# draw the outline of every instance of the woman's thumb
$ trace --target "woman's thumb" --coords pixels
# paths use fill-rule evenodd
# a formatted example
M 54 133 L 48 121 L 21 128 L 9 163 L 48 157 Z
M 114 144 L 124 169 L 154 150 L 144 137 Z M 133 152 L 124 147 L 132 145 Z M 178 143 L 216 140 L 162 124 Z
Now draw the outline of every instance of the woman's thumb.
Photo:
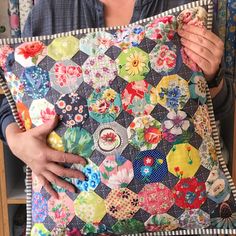
M 56 126 L 57 126 L 58 122 L 59 119 L 57 115 L 54 117 L 50 120 L 49 120 L 43 124 L 39 126 L 32 129 L 32 133 L 35 135 L 40 136 L 46 136 L 52 132 Z

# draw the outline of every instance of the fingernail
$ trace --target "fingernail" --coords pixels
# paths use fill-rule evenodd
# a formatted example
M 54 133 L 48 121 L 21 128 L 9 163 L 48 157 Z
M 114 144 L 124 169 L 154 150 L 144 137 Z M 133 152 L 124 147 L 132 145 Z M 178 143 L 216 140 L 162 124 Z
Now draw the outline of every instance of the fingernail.
M 188 27 L 185 25 L 183 25 L 182 28 L 184 30 Z

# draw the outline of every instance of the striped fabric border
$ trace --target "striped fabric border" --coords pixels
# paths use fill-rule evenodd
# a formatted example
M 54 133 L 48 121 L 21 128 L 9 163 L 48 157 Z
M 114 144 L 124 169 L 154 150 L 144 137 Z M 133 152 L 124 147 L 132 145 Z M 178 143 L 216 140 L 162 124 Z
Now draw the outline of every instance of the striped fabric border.
M 61 37 L 72 35 L 84 34 L 94 32 L 121 29 L 128 26 L 126 25 L 123 26 L 112 27 L 96 28 L 91 28 L 71 31 L 69 32 L 52 35 L 43 36 L 28 38 L 10 38 L 0 39 L 0 45 L 19 43 L 42 40 L 51 40 L 56 38 Z M 220 143 L 215 121 L 213 107 L 209 89 L 207 89 L 207 102 L 210 120 L 212 128 L 213 137 L 216 148 L 217 156 L 219 160 L 220 165 L 230 185 L 235 200 L 236 202 L 236 189 L 230 174 L 222 156 L 221 151 Z M 157 18 L 166 16 L 187 9 L 200 6 L 208 6 L 208 18 L 207 27 L 210 31 L 212 29 L 213 15 L 213 4 L 212 0 L 200 0 L 195 2 L 189 3 L 169 10 L 157 15 L 134 23 L 129 25 L 130 26 L 137 24 L 141 24 L 146 22 L 151 21 Z M 201 234 L 205 235 L 228 234 L 236 234 L 236 229 L 195 229 L 191 230 L 183 230 L 163 232 L 154 232 L 129 234 L 126 236 L 139 236 L 144 235 L 150 236 L 161 235 L 165 236 L 176 235 L 192 235 Z M 27 167 L 26 172 L 26 201 L 27 205 L 26 209 L 27 213 L 27 217 L 26 236 L 30 235 L 32 224 L 31 212 L 32 208 L 32 204 L 31 200 L 32 196 L 32 180 L 31 171 L 29 167 Z M 19 127 L 23 130 L 25 130 L 20 121 L 17 111 L 15 103 L 9 89 L 6 84 L 4 77 L 2 73 L 0 73 L 0 84 L 6 96 L 12 110 L 15 119 Z

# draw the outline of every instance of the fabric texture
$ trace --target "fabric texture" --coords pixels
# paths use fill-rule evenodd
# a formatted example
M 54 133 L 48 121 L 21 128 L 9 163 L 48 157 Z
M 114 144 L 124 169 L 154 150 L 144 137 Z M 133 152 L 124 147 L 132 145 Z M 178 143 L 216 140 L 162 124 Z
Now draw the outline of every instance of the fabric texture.
M 21 129 L 30 129 L 46 122 L 57 113 L 60 118 L 59 126 L 48 136 L 48 144 L 54 149 L 80 155 L 88 160 L 87 166 L 83 168 L 78 164 L 67 167 L 80 170 L 87 176 L 86 180 L 63 178 L 78 188 L 78 193 L 72 193 L 55 185 L 52 186 L 59 193 L 59 200 L 53 198 L 40 183 L 35 175 L 28 170 L 27 174 L 33 182 L 27 182 L 29 189 L 28 194 L 28 234 L 34 235 L 64 235 L 97 233 L 106 235 L 154 232 L 170 235 L 177 231 L 188 235 L 209 232 L 227 233 L 235 230 L 236 222 L 235 188 L 220 154 L 212 104 L 206 82 L 202 73 L 193 61 L 189 59 L 182 48 L 176 29 L 184 24 L 195 24 L 210 28 L 211 24 L 212 3 L 206 0 L 183 6 L 182 11 L 178 8 L 134 24 L 112 29 L 86 30 L 44 38 L 30 39 L 24 42 L 6 44 L 1 43 L 0 52 L 6 52 L 0 67 L 4 72 L 0 81 L 10 103 L 14 104 L 12 111 Z
M 81 0 L 50 0 L 52 1 L 44 0 L 34 1 L 35 6 L 32 9 L 26 22 L 25 27 L 22 33 L 22 37 L 30 37 L 34 36 L 47 35 L 75 30 L 77 29 L 103 27 L 105 26 L 104 17 L 104 11 L 103 6 L 99 0 L 89 0 L 85 1 Z M 159 13 L 178 6 L 188 3 L 193 2 L 192 0 L 136 0 L 135 5 L 130 23 L 149 17 L 153 16 Z M 231 79 L 226 78 L 224 85 L 224 89 L 213 99 L 213 103 L 216 120 L 223 120 L 232 112 L 233 108 L 234 95 L 233 90 L 233 84 Z M 8 106 L 0 106 L 0 125 L 3 129 L 0 129 L 0 139 L 5 140 L 5 131 L 8 124 L 12 123 L 14 119 L 11 113 L 9 113 L 10 107 Z M 214 19 L 213 31 L 217 34 L 219 22 L 224 21 L 224 18 L 218 19 L 217 10 Z M 218 6 L 218 0 L 213 1 L 216 9 Z M 223 1 L 219 1 L 219 8 L 220 7 L 224 8 L 224 4 L 220 4 Z M 8 104 L 5 100 L 3 104 Z

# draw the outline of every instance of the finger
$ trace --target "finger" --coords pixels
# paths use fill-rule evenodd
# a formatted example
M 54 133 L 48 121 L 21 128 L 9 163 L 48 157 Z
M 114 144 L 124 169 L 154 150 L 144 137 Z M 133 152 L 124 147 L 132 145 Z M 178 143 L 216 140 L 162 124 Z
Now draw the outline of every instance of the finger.
M 204 71 L 210 70 L 209 69 L 211 66 L 211 64 L 205 59 L 201 57 L 190 49 L 186 48 L 184 48 L 184 50 L 188 57 L 197 64 L 200 68 L 201 69 Z
M 71 192 L 75 192 L 75 187 L 71 184 L 64 180 L 63 180 L 51 172 L 49 171 L 47 171 L 43 173 L 45 177 L 49 182 L 58 186 L 62 188 Z
M 196 35 L 202 36 L 204 38 L 210 41 L 216 46 L 222 49 L 224 48 L 224 44 L 222 40 L 216 35 L 212 32 L 208 30 L 204 27 L 205 28 L 201 28 L 193 25 L 184 25 L 183 27 L 184 31 L 187 31 Z
M 197 45 L 201 47 L 203 51 L 204 50 L 207 50 L 217 57 L 217 58 L 221 58 L 223 54 L 223 50 L 217 46 L 217 47 L 209 40 L 205 38 L 200 35 L 198 35 L 191 33 L 187 31 L 178 31 L 181 33 L 179 33 L 181 37 L 181 43 L 182 41 L 182 40 L 186 40 L 192 42 L 192 45 Z
M 87 165 L 87 161 L 83 158 L 77 155 L 72 154 L 68 153 L 66 153 L 54 150 L 50 148 L 49 147 L 46 151 L 46 155 L 48 159 L 49 160 L 53 162 L 66 163 L 76 163 L 80 164 L 84 166 Z
M 59 199 L 58 193 L 54 190 L 46 178 L 42 176 L 38 176 L 38 178 L 40 182 L 47 192 L 53 197 L 57 199 Z
M 201 46 L 186 39 L 182 38 L 181 41 L 182 45 L 191 50 L 196 54 L 208 61 L 210 64 L 211 60 L 215 59 L 215 56 L 206 48 Z
M 80 171 L 74 169 L 66 168 L 63 167 L 59 165 L 54 163 L 50 163 L 49 165 L 48 163 L 47 169 L 56 175 L 60 177 L 76 178 L 82 180 L 80 181 L 84 181 L 85 179 L 85 175 Z
M 42 136 L 42 135 L 46 137 L 47 136 L 52 132 L 57 125 L 58 124 L 58 120 L 59 120 L 58 116 L 56 116 L 51 120 L 50 120 L 43 124 L 39 126 L 34 128 L 31 130 L 32 134 L 38 137 L 38 136 Z

